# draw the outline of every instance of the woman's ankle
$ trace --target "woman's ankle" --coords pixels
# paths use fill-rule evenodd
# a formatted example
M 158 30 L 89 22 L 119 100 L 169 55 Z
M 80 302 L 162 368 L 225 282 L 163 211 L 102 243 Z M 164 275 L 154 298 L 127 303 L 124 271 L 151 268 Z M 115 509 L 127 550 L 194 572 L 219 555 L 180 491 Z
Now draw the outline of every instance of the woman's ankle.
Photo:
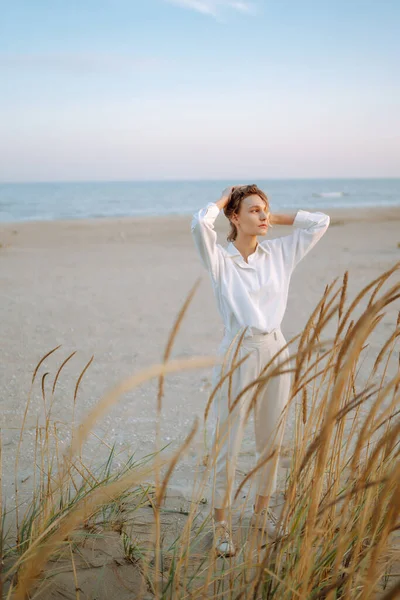
M 215 510 L 214 508 L 214 520 L 215 522 L 226 521 L 226 509 L 220 509 L 216 508 Z
M 253 511 L 257 513 L 261 512 L 264 508 L 268 508 L 270 501 L 270 496 L 260 496 L 260 495 L 256 497 L 255 502 L 253 505 Z

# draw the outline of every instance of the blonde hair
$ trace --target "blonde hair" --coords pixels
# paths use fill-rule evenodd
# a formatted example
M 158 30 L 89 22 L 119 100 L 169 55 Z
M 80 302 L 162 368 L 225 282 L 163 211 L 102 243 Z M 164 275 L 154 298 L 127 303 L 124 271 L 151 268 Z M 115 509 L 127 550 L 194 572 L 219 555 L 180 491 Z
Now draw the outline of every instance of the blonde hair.
M 230 222 L 231 229 L 227 237 L 227 241 L 234 241 L 237 237 L 237 228 L 231 220 L 232 215 L 239 212 L 242 200 L 251 195 L 257 195 L 266 203 L 268 212 L 268 224 L 271 228 L 272 226 L 269 222 L 269 218 L 270 210 L 268 196 L 255 184 L 251 184 L 234 188 L 227 204 L 224 208 L 224 213 Z

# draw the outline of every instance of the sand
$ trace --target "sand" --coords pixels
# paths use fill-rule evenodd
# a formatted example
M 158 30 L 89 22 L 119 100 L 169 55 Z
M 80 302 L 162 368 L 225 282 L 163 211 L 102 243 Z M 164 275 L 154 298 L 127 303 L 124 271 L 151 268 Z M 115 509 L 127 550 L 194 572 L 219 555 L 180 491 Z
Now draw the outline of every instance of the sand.
M 4 224 L 0 226 L 0 312 L 2 351 L 0 366 L 2 443 L 3 447 L 3 497 L 13 503 L 13 460 L 33 370 L 42 356 L 56 346 L 62 345 L 41 367 L 28 414 L 19 474 L 20 485 L 28 489 L 31 484 L 35 425 L 44 412 L 39 380 L 48 371 L 44 386 L 48 397 L 57 369 L 70 353 L 77 351 L 60 376 L 53 409 L 52 418 L 70 424 L 73 417 L 78 423 L 104 393 L 121 380 L 149 365 L 161 361 L 168 335 L 178 312 L 194 283 L 200 277 L 201 283 L 177 336 L 172 356 L 213 355 L 222 336 L 223 326 L 217 310 L 209 279 L 199 260 L 190 233 L 190 216 L 163 218 L 141 218 Z M 350 300 L 366 284 L 400 260 L 400 206 L 393 208 L 324 210 L 331 216 L 331 226 L 316 247 L 301 261 L 293 275 L 286 314 L 281 329 L 287 340 L 302 330 L 310 313 L 328 284 L 348 270 Z M 119 402 L 96 427 L 96 433 L 121 450 L 129 446 L 139 458 L 153 451 L 157 382 L 153 381 L 124 395 Z M 167 377 L 163 405 L 162 440 L 176 448 L 188 433 L 196 415 L 202 417 L 210 389 L 211 368 L 175 374 Z M 391 305 L 371 340 L 371 345 L 360 375 L 368 375 L 368 366 L 393 330 L 400 307 L 399 302 Z M 172 482 L 188 498 L 192 489 L 192 468 L 196 453 L 193 448 L 175 470 Z M 239 474 L 250 466 L 254 449 L 251 423 L 247 428 L 238 467 Z M 77 378 L 93 354 L 94 359 L 82 380 L 73 416 L 73 395 Z M 228 226 L 225 216 L 219 215 L 216 225 L 220 244 L 225 243 Z M 92 436 L 86 449 L 88 459 L 100 458 L 96 439 Z M 291 227 L 277 226 L 267 237 L 290 234 Z M 293 414 L 285 432 L 285 444 L 289 447 L 293 434 Z M 397 368 L 398 352 L 388 367 L 386 378 L 393 377 Z M 203 444 L 201 433 L 196 439 L 197 449 Z M 391 286 L 398 280 L 398 270 L 389 282 Z

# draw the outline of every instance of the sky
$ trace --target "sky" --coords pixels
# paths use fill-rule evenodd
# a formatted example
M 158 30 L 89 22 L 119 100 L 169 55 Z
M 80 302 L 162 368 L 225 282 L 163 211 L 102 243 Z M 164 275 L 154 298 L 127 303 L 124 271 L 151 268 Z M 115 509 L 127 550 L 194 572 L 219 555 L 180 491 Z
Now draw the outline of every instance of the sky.
M 338 177 L 400 177 L 400 1 L 394 0 L 131 0 L 0 0 L 0 181 L 161 180 Z

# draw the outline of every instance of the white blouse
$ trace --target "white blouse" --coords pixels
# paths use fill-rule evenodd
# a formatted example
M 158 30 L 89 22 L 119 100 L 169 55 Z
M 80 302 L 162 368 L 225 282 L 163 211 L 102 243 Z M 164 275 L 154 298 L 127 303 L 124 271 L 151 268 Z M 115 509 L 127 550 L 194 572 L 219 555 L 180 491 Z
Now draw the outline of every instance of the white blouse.
M 251 337 L 255 334 L 268 333 L 280 327 L 286 309 L 289 285 L 292 272 L 301 259 L 308 253 L 328 229 L 331 217 L 321 212 L 310 212 L 298 209 L 293 225 L 295 231 L 289 235 L 259 242 L 254 253 L 249 256 L 247 263 L 231 241 L 226 248 L 217 243 L 217 235 L 214 229 L 214 223 L 220 211 L 219 207 L 212 201 L 193 215 L 191 230 L 194 242 L 203 264 L 211 278 L 213 289 L 225 328 L 225 334 L 235 334 L 243 327 L 248 327 L 245 337 Z

